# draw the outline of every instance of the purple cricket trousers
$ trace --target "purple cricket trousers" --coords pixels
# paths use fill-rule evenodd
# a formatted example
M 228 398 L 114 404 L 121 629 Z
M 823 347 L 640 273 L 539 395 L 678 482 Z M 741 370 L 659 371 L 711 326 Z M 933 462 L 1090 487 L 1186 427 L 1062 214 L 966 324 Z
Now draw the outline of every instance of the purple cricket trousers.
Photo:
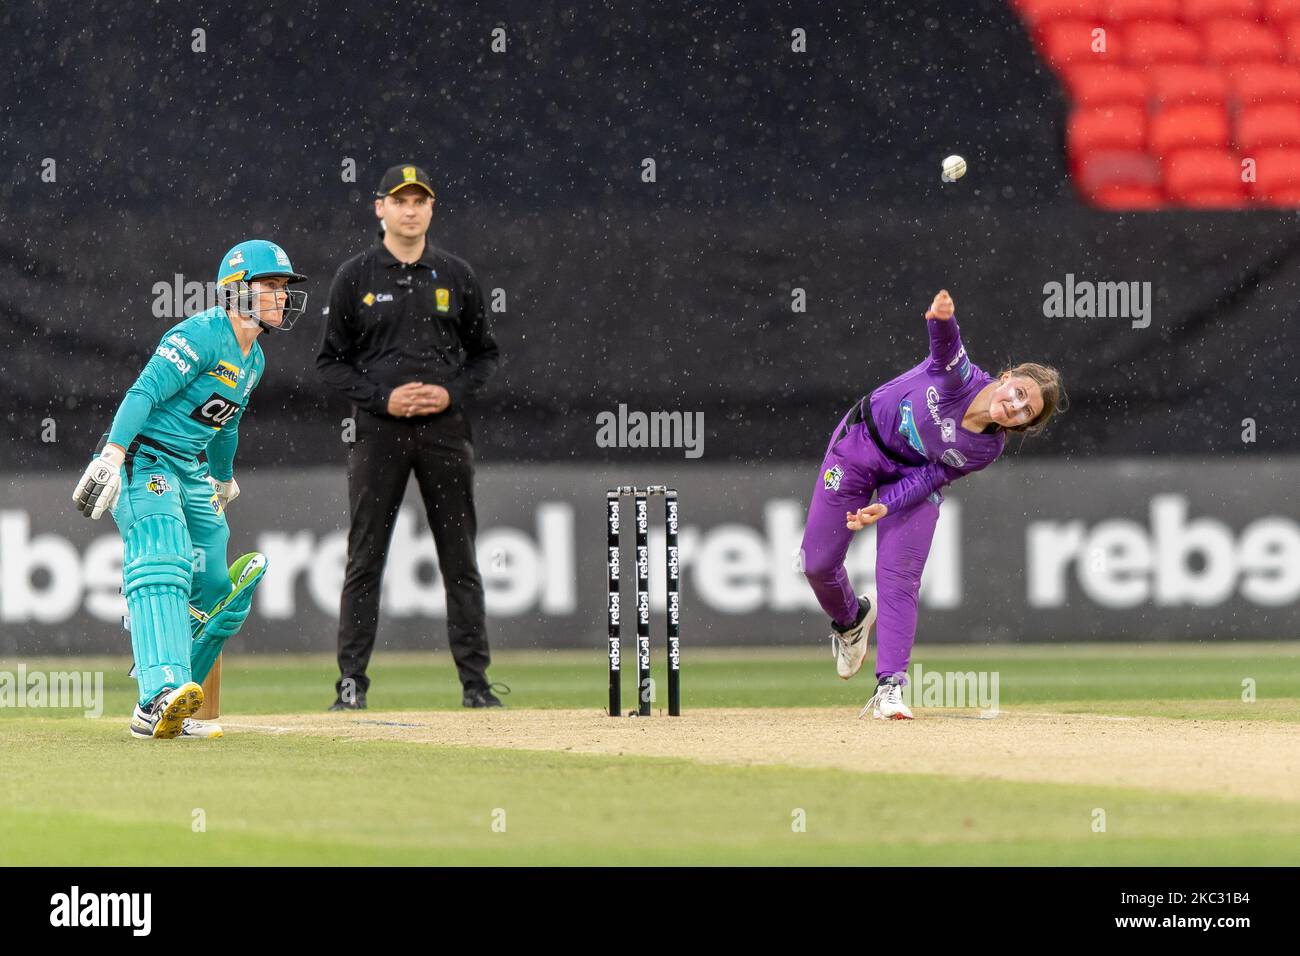
M 869 505 L 874 493 L 900 478 L 906 469 L 885 457 L 875 444 L 864 421 L 844 428 L 851 412 L 842 419 L 832 437 L 815 484 L 802 543 L 805 574 L 822 608 L 837 625 L 845 626 L 857 619 L 858 603 L 843 563 L 855 533 L 846 527 L 846 513 Z M 900 513 L 890 513 L 873 525 L 877 535 L 876 578 L 878 617 L 875 625 L 877 648 L 876 677 L 896 674 L 905 677 L 915 636 L 920 582 L 937 524 L 941 494 L 936 493 Z

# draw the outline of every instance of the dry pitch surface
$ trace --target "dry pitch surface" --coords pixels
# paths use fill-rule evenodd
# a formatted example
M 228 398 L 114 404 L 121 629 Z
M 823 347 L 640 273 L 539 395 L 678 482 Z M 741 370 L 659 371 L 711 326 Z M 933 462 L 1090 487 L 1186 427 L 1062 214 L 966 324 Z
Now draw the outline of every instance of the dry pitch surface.
M 824 708 L 752 709 L 703 709 L 680 718 L 610 718 L 599 711 L 523 710 L 243 716 L 222 721 L 228 734 L 305 734 L 358 741 L 385 740 L 484 748 L 680 758 L 711 764 L 832 768 L 859 772 L 930 773 L 987 780 L 1115 786 L 1221 796 L 1265 797 L 1300 803 L 1300 726 L 1281 723 L 1064 714 L 1013 708 L 988 717 L 977 711 L 923 711 L 914 722 L 857 720 L 855 712 Z

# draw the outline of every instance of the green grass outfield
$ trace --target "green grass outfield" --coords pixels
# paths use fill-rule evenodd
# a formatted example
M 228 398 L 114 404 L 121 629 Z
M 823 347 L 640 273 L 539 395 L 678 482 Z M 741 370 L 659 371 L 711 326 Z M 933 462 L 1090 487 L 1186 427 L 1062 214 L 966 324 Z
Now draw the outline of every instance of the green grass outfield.
M 206 863 L 369 864 L 1014 864 L 1279 865 L 1300 863 L 1300 802 L 1238 797 L 1079 785 L 898 773 L 708 764 L 685 759 L 582 754 L 243 732 L 216 741 L 142 742 L 129 739 L 124 725 L 134 694 L 125 659 L 23 659 L 26 670 L 105 670 L 105 717 L 87 720 L 77 712 L 0 707 L 0 864 L 155 864 L 182 843 L 197 849 Z M 925 669 L 998 671 L 1002 707 L 1206 721 L 1265 721 L 1289 728 L 1300 721 L 1300 644 L 917 648 Z M 870 683 L 836 681 L 829 653 L 819 651 L 700 651 L 685 658 L 684 708 L 860 707 Z M 226 715 L 320 712 L 332 698 L 333 664 L 329 656 L 227 657 L 221 698 Z M 492 676 L 511 685 L 510 708 L 601 708 L 604 696 L 604 657 L 594 652 L 499 653 Z M 372 670 L 371 708 L 390 710 L 460 709 L 458 689 L 448 657 L 379 652 Z M 1092 833 L 1091 812 L 1104 806 L 1110 821 L 1106 833 Z M 1241 700 L 1244 680 L 1254 681 L 1256 702 Z M 19 661 L 0 659 L 0 672 L 16 670 Z

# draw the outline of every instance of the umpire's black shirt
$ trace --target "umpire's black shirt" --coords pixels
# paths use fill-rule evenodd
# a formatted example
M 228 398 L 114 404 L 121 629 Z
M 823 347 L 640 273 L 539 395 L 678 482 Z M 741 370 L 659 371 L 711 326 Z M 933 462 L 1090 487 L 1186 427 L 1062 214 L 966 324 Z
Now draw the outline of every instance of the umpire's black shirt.
M 499 349 L 489 330 L 483 293 L 469 264 L 427 242 L 420 260 L 408 265 L 396 259 L 381 243 L 342 264 L 331 285 L 322 345 L 316 365 L 324 380 L 365 411 L 386 417 L 389 395 L 394 388 L 413 381 L 444 386 L 451 397 L 447 411 L 460 411 L 461 403 L 475 395 L 499 366 Z

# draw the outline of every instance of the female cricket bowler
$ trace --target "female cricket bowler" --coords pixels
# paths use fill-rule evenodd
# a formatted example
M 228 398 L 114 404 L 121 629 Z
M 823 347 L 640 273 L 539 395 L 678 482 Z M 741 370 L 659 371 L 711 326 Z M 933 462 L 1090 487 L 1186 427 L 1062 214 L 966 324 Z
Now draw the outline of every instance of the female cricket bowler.
M 862 667 L 872 626 L 877 624 L 876 692 L 861 711 L 882 719 L 911 719 L 913 715 L 901 698 L 915 633 L 921 577 L 937 523 L 943 486 L 986 467 L 1002 454 L 1008 431 L 1037 435 L 1061 406 L 1064 396 L 1060 375 L 1054 368 L 1032 363 L 1017 364 L 995 378 L 972 363 L 961 341 L 952 297 L 941 289 L 926 314 L 930 345 L 928 360 L 880 386 L 853 406 L 833 432 L 814 490 L 802 544 L 805 574 L 832 623 L 832 648 L 839 677 L 849 680 Z M 877 522 L 876 597 L 854 595 L 843 563 L 854 533 Z
M 86 469 L 73 494 L 78 510 L 94 520 L 111 511 L 124 539 L 123 577 L 139 696 L 130 727 L 134 737 L 220 736 L 220 727 L 189 720 L 202 704 L 202 683 L 225 642 L 246 620 L 254 588 L 267 568 L 264 555 L 249 553 L 227 568 L 228 526 L 224 510 L 240 493 L 232 472 L 240 419 L 266 363 L 257 337 L 265 330 L 288 330 L 304 310 L 306 294 L 286 287 L 303 279 L 278 244 L 252 239 L 235 246 L 222 259 L 217 276 L 218 306 L 187 318 L 168 331 L 119 406 L 101 452 Z

